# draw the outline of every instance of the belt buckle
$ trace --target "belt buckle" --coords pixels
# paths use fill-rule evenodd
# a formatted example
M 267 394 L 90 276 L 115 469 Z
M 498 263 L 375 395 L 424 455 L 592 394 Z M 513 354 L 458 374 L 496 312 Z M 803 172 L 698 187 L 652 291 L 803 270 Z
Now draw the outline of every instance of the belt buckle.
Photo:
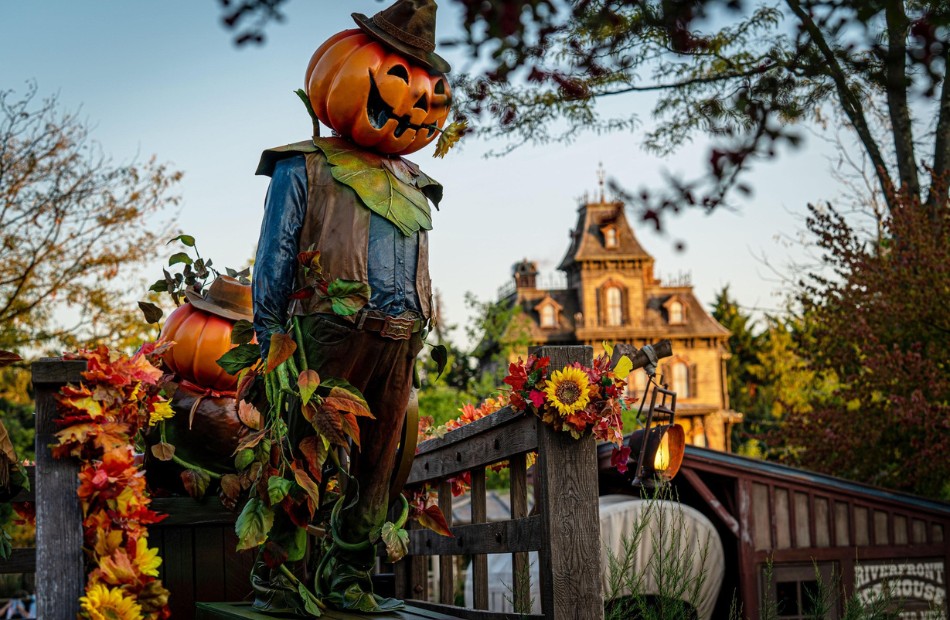
M 396 340 L 406 340 L 410 339 L 415 321 L 414 319 L 387 315 L 384 320 L 384 327 L 379 331 L 380 336 Z

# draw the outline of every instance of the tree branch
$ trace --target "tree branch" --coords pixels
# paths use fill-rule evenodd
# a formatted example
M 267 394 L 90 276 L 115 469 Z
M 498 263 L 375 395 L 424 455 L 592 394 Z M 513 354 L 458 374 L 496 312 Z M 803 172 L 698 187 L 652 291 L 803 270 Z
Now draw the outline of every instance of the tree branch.
M 945 74 L 943 82 L 935 134 L 933 165 L 931 173 L 931 179 L 926 206 L 934 213 L 947 206 L 948 196 L 948 184 L 950 184 L 950 80 Z M 950 67 L 950 45 L 945 47 L 944 56 L 945 66 Z
M 889 0 L 885 11 L 888 42 L 885 62 L 886 70 L 885 89 L 891 123 L 898 169 L 902 190 L 915 197 L 920 197 L 920 188 L 913 139 L 913 129 L 909 113 L 907 97 L 908 81 L 906 73 L 906 41 L 908 22 L 904 9 L 903 0 Z

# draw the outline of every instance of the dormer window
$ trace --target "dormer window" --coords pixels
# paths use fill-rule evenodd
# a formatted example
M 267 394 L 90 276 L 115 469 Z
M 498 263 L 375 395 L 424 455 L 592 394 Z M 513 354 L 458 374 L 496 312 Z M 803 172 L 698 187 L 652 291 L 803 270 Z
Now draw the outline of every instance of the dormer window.
M 552 328 L 557 327 L 557 321 L 556 310 L 553 305 L 548 304 L 542 307 L 540 312 L 541 326 L 543 328 Z
M 618 239 L 617 230 L 615 226 L 609 226 L 604 228 L 603 232 L 605 243 L 605 247 L 608 249 L 616 249 L 618 246 Z
M 669 323 L 675 325 L 683 324 L 685 321 L 685 316 L 684 307 L 682 303 L 678 301 L 673 301 L 668 305 L 669 319 Z
M 539 326 L 543 329 L 555 329 L 560 327 L 560 314 L 563 309 L 561 305 L 550 296 L 546 296 L 533 308 L 538 314 Z

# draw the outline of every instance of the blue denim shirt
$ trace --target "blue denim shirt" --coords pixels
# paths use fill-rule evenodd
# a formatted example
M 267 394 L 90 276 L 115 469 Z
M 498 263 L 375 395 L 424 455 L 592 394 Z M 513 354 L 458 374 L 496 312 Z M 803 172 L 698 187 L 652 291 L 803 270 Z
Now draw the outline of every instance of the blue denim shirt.
M 299 155 L 278 162 L 272 175 L 265 202 L 265 209 L 255 261 L 252 284 L 255 332 L 265 354 L 271 333 L 283 331 L 288 316 L 289 298 L 294 291 L 299 238 L 307 207 L 307 181 L 305 156 Z M 418 250 L 418 234 L 407 237 L 385 218 L 373 212 L 370 221 L 367 263 L 371 296 L 367 307 L 392 315 L 397 315 L 407 310 L 421 311 L 415 288 Z

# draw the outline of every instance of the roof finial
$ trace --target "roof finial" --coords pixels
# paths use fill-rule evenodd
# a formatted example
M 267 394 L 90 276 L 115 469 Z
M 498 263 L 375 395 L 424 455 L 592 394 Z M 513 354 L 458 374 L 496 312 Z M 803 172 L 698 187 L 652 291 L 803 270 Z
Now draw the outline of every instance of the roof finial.
M 605 172 L 604 167 L 602 162 L 599 162 L 597 174 L 600 191 L 600 203 L 605 203 L 605 192 L 604 188 L 605 184 Z

